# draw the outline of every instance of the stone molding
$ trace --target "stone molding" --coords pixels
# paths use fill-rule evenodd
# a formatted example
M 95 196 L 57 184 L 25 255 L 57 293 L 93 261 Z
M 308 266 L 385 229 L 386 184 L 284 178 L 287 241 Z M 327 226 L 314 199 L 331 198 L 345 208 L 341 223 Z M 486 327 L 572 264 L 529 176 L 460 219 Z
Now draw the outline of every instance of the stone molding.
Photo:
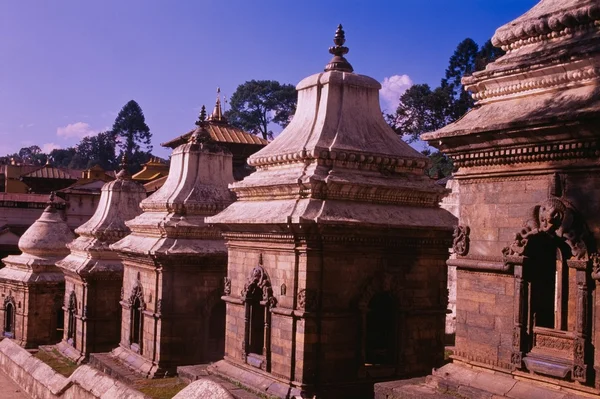
M 593 0 L 586 0 L 578 2 L 572 2 L 563 6 L 559 12 L 539 11 L 545 15 L 536 15 L 536 8 L 542 8 L 540 3 L 526 14 L 516 20 L 497 29 L 492 39 L 493 45 L 499 47 L 506 51 L 512 51 L 529 44 L 555 39 L 572 34 L 579 30 L 585 30 L 597 27 L 600 17 L 600 6 Z
M 512 98 L 518 95 L 528 95 L 552 90 L 590 83 L 600 77 L 600 67 L 596 66 L 590 66 L 590 60 L 581 60 L 572 63 L 566 72 L 564 66 L 553 66 L 533 72 L 524 72 L 518 75 L 515 75 L 498 85 L 497 80 L 485 81 L 476 81 L 469 85 L 470 78 L 465 79 L 465 89 L 472 92 L 472 97 L 478 104 L 482 104 L 507 98 Z
M 538 163 L 552 161 L 557 161 L 587 158 L 598 158 L 600 155 L 600 144 L 596 141 L 579 141 L 577 142 L 542 144 L 538 144 L 502 149 L 471 151 L 463 151 L 451 154 L 450 155 L 457 167 L 473 167 L 507 165 L 513 165 L 516 163 Z

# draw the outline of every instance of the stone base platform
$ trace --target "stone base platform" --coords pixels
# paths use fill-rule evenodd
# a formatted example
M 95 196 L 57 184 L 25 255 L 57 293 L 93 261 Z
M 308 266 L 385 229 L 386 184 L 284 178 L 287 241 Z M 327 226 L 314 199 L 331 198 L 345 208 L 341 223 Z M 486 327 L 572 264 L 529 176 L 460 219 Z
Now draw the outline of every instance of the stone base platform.
M 180 379 L 188 383 L 208 377 L 210 375 L 207 369 L 208 364 L 201 364 L 199 365 L 181 366 L 177 368 L 177 374 Z
M 465 364 L 451 363 L 436 370 L 429 377 L 410 380 L 394 381 L 376 384 L 374 390 L 374 399 L 449 399 L 453 398 L 478 399 L 579 399 L 599 398 L 595 394 L 576 391 L 563 387 L 554 386 L 547 384 L 538 384 L 534 381 L 514 378 L 510 375 L 490 370 L 475 368 Z
M 207 368 L 208 372 L 230 381 L 234 381 L 240 384 L 249 390 L 263 396 L 279 398 L 302 398 L 300 389 L 275 380 L 269 375 L 250 369 L 246 369 L 231 363 L 226 360 L 222 360 L 211 365 Z
M 77 349 L 71 345 L 64 341 L 62 341 L 57 344 L 53 346 L 57 350 L 64 356 L 76 363 L 81 364 L 86 363 L 87 360 L 85 355 L 83 354 Z
M 124 365 L 108 353 L 96 353 L 90 354 L 89 361 L 89 365 L 98 370 L 108 375 L 114 379 L 125 383 L 131 385 L 135 383 L 138 380 L 144 379 L 144 377 Z

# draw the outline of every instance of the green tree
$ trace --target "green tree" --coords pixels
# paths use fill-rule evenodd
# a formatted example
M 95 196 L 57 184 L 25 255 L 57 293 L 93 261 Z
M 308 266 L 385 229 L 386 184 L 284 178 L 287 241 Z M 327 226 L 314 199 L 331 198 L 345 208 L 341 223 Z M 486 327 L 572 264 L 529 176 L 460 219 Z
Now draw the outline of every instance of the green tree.
M 115 137 L 111 131 L 100 133 L 94 136 L 84 137 L 76 147 L 75 154 L 72 158 L 68 167 L 84 169 L 89 168 L 97 164 L 101 166 L 105 170 L 116 170 L 118 163 L 115 154 L 115 145 L 116 147 Z
M 452 120 L 452 91 L 447 87 L 439 87 L 432 91 L 428 84 L 415 84 L 405 91 L 401 97 L 399 105 L 395 114 L 387 115 L 387 120 L 399 135 L 408 142 L 413 142 L 419 140 L 420 133 L 436 130 L 444 126 Z
M 36 145 L 31 145 L 33 146 L 25 147 L 20 149 L 18 155 L 22 162 L 26 164 L 35 165 L 44 165 L 47 160 L 47 155 L 43 153 L 40 147 Z
M 65 149 L 55 149 L 51 151 L 48 155 L 50 158 L 53 165 L 60 167 L 69 167 L 72 160 L 76 154 L 76 149 L 73 147 L 69 147 Z
M 152 151 L 151 139 L 152 135 L 149 128 L 146 123 L 142 109 L 135 100 L 130 100 L 120 111 L 115 120 L 111 131 L 115 141 L 117 142 L 121 152 L 127 154 L 128 160 L 139 159 L 137 153 L 141 152 L 148 153 Z M 133 168 L 139 168 L 139 165 L 134 165 Z M 141 149 L 142 144 L 146 150 Z
M 252 80 L 239 85 L 230 99 L 230 108 L 225 114 L 231 124 L 257 135 L 261 135 L 265 139 L 272 139 L 273 133 L 269 128 L 269 124 L 274 123 L 286 127 L 295 111 L 297 100 L 297 94 L 294 86 L 289 84 L 282 84 L 276 81 L 268 80 Z
M 461 117 L 475 105 L 470 93 L 465 90 L 462 84 L 462 78 L 484 68 L 488 64 L 504 54 L 502 50 L 493 46 L 489 40 L 480 48 L 472 39 L 467 38 L 460 43 L 451 57 L 440 86 L 432 90 L 427 84 L 416 84 L 409 88 L 400 98 L 400 102 L 395 114 L 386 115 L 386 120 L 399 135 L 409 142 L 417 141 L 422 133 L 437 130 Z M 428 173 L 432 176 L 440 172 L 445 175 L 452 166 L 451 160 L 439 152 L 427 153 L 434 165 Z

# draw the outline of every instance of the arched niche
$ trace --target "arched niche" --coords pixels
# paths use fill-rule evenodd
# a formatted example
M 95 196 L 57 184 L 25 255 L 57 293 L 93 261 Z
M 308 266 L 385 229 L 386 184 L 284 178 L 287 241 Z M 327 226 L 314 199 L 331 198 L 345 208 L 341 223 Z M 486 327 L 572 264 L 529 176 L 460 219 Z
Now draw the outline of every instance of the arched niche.
M 531 209 L 531 214 L 521 231 L 515 234 L 514 241 L 503 250 L 504 262 L 513 268 L 515 280 L 514 305 L 514 321 L 511 360 L 513 368 L 566 380 L 590 384 L 593 363 L 591 322 L 593 312 L 591 295 L 594 259 L 597 259 L 595 244 L 583 217 L 570 202 L 563 198 L 552 197 Z

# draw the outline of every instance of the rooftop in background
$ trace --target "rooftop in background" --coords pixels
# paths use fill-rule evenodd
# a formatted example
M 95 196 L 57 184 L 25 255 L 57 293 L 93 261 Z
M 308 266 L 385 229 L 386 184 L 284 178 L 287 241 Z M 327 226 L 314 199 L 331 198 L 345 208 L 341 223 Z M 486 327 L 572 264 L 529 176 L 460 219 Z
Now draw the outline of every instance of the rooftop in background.
M 212 113 L 203 123 L 206 131 L 208 131 L 212 139 L 220 143 L 227 144 L 227 143 L 236 144 L 245 144 L 263 146 L 267 145 L 268 141 L 253 134 L 246 132 L 239 128 L 232 126 L 223 115 L 222 110 L 220 96 L 220 88 L 217 88 L 217 96 L 214 109 Z M 171 140 L 161 144 L 161 146 L 173 149 L 187 142 L 192 134 L 197 129 L 193 129 L 188 132 Z M 230 152 L 233 149 L 229 148 Z
M 132 176 L 132 179 L 140 181 L 143 184 L 147 183 L 168 175 L 169 171 L 169 163 L 164 159 L 152 155 L 148 162 L 144 163 L 142 170 L 141 170 Z

